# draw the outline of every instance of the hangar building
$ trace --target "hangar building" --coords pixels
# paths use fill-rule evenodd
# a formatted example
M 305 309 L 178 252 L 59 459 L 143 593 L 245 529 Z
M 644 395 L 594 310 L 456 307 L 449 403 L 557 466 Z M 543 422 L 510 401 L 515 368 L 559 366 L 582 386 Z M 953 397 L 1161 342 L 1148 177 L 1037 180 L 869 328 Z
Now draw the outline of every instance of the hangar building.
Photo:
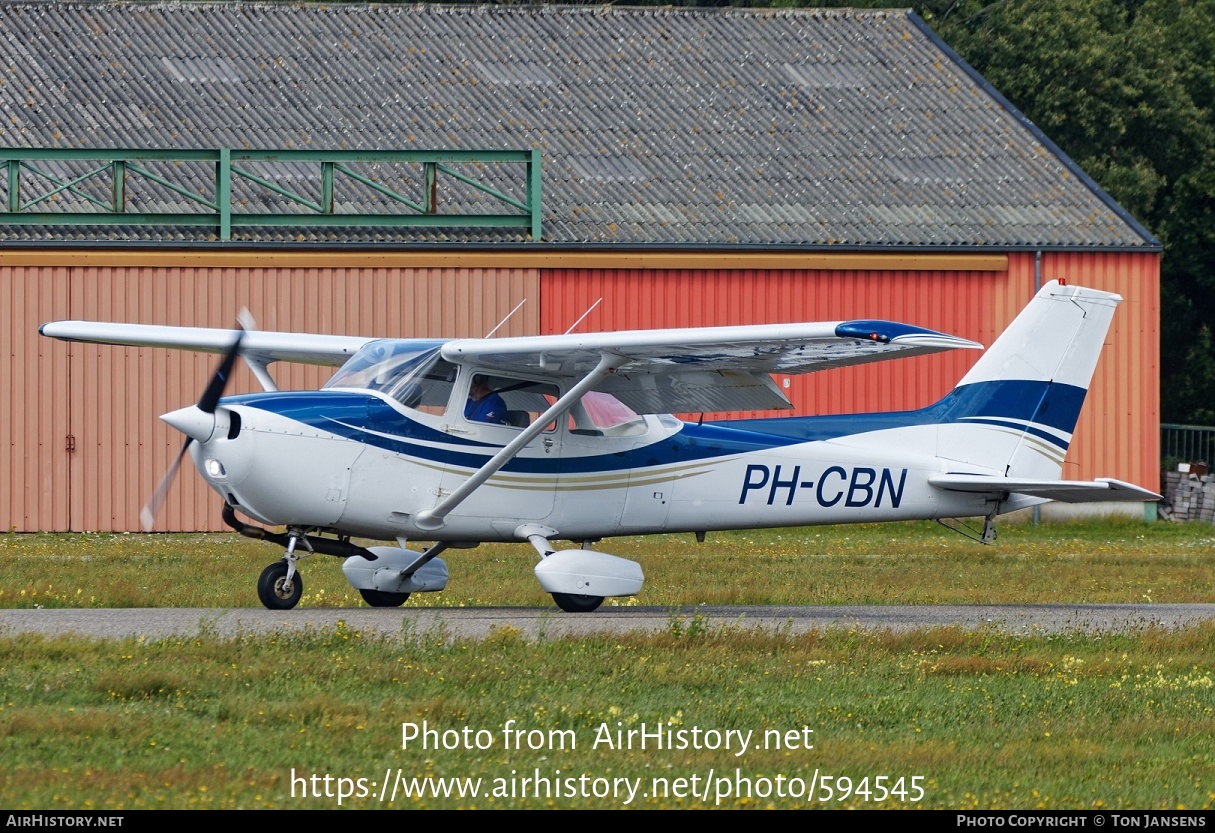
M 909 11 L 186 3 L 0 2 L 0 36 L 5 44 L 0 99 L 0 300 L 9 312 L 0 342 L 0 528 L 19 530 L 136 530 L 140 507 L 181 443 L 155 416 L 197 400 L 214 359 L 175 352 L 66 345 L 37 337 L 40 322 L 69 318 L 223 327 L 246 305 L 265 329 L 393 336 L 482 336 L 526 298 L 502 334 L 562 333 L 599 299 L 582 331 L 888 317 L 990 343 L 1043 281 L 1061 277 L 1125 296 L 1070 451 L 1067 477 L 1113 476 L 1150 487 L 1158 483 L 1159 243 Z M 947 393 L 975 357 L 948 354 L 795 377 L 788 390 L 799 414 L 921 407 Z M 217 498 L 190 475 L 181 477 L 159 524 L 166 530 L 222 529 Z M 316 385 L 325 377 L 314 368 L 274 367 L 280 387 Z M 490 154 L 468 159 L 455 151 L 522 151 L 521 175 Z M 448 154 L 386 160 L 368 152 L 426 150 Z M 235 389 L 258 389 L 244 370 Z

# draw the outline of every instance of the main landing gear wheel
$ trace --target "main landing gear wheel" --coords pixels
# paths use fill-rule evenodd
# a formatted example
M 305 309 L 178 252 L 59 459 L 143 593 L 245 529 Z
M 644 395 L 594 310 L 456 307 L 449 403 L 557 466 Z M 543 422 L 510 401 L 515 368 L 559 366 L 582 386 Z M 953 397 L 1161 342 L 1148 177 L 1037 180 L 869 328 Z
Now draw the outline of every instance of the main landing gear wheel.
M 399 607 L 410 597 L 410 593 L 395 593 L 365 589 L 360 589 L 359 591 L 363 599 L 370 607 L 383 608 Z
M 597 609 L 604 602 L 604 597 L 553 592 L 552 596 L 554 601 L 562 611 L 575 613 L 588 613 Z
M 297 571 L 289 586 L 287 582 L 288 564 L 281 560 L 268 566 L 262 573 L 258 581 L 257 588 L 259 599 L 266 608 L 272 610 L 286 610 L 294 608 L 301 598 L 303 590 L 302 578 Z

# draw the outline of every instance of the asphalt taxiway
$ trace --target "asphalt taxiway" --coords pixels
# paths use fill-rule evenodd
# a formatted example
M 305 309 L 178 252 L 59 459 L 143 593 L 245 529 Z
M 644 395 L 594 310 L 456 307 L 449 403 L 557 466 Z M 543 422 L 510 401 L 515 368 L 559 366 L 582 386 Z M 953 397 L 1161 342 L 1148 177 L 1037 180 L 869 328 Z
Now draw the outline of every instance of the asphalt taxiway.
M 1215 604 L 1137 604 L 1129 605 L 1074 605 L 804 606 L 687 606 L 678 608 L 605 606 L 591 614 L 567 614 L 553 608 L 304 608 L 288 611 L 271 611 L 259 608 L 43 609 L 0 609 L 0 634 L 82 635 L 98 638 L 161 638 L 212 634 L 222 637 L 343 627 L 387 637 L 410 637 L 439 631 L 474 639 L 486 636 L 495 628 L 514 627 L 530 638 L 553 638 L 571 634 L 653 632 L 685 628 L 694 621 L 697 627 L 761 629 L 777 632 L 800 633 L 831 628 L 904 631 L 938 627 L 990 629 L 1006 633 L 1074 633 L 1095 634 L 1139 631 L 1151 628 L 1178 629 L 1215 619 Z

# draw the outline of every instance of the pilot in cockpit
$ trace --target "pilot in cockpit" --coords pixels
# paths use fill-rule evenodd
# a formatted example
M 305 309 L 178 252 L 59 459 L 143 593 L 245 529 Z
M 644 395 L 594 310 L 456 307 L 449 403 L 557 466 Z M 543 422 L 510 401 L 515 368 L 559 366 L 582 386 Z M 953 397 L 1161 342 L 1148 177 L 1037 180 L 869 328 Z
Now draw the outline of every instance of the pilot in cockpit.
M 465 418 L 472 421 L 503 425 L 508 424 L 508 415 L 505 402 L 499 394 L 491 391 L 488 378 L 481 374 L 475 374 L 472 379 L 469 394 L 464 413 Z

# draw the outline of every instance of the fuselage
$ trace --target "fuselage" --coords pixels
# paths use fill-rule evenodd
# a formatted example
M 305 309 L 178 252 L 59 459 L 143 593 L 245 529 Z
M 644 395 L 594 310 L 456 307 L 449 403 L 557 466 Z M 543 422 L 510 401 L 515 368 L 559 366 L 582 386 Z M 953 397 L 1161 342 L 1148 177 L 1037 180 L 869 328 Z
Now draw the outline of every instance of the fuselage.
M 943 492 L 928 485 L 927 478 L 946 469 L 945 461 L 917 449 L 917 427 L 858 417 L 801 418 L 795 437 L 721 423 L 697 425 L 663 415 L 639 416 L 603 428 L 578 428 L 572 419 L 558 419 L 449 515 L 438 531 L 422 531 L 411 521 L 418 512 L 432 508 L 513 438 L 520 428 L 470 422 L 452 408 L 436 415 L 412 409 L 381 393 L 357 389 L 255 394 L 224 399 L 221 406 L 238 415 L 239 429 L 191 448 L 199 472 L 224 499 L 246 515 L 269 524 L 314 527 L 380 539 L 512 541 L 521 523 L 539 523 L 557 530 L 557 537 L 578 540 L 620 535 L 962 516 L 985 513 L 983 499 Z

